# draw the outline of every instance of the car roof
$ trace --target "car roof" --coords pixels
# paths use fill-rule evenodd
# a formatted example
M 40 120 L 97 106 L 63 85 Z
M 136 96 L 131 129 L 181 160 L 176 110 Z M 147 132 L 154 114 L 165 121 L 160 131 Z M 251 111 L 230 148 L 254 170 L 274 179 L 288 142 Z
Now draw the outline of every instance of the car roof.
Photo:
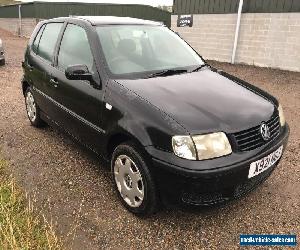
M 149 20 L 145 20 L 136 18 L 128 17 L 127 17 L 107 16 L 70 16 L 72 17 L 58 18 L 51 19 L 54 20 L 62 20 L 62 19 L 66 20 L 79 19 L 84 20 L 89 22 L 93 25 L 145 25 L 160 26 L 165 25 L 161 22 L 158 22 Z M 50 21 L 52 21 L 51 20 L 47 20 Z

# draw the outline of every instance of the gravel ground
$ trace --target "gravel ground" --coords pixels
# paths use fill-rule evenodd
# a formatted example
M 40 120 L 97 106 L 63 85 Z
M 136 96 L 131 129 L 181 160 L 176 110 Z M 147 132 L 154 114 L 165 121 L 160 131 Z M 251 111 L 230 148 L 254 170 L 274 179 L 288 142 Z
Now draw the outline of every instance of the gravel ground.
M 278 97 L 284 108 L 287 120 L 292 128 L 288 148 L 278 168 L 266 182 L 246 197 L 222 207 L 190 211 L 175 209 L 164 210 L 150 218 L 140 219 L 127 212 L 120 204 L 116 195 L 112 190 L 112 184 L 106 164 L 59 132 L 49 127 L 42 129 L 36 129 L 30 126 L 25 113 L 23 97 L 21 93 L 20 82 L 22 75 L 21 65 L 27 40 L 13 36 L 0 29 L 0 35 L 6 48 L 7 66 L 0 68 L 0 85 L 1 89 L 0 102 L 0 149 L 5 158 L 10 161 L 10 170 L 19 183 L 33 198 L 36 208 L 44 213 L 47 219 L 52 222 L 57 233 L 63 240 L 68 249 L 125 249 L 129 248 L 174 249 L 230 249 L 239 248 L 239 234 L 244 233 L 295 233 L 300 234 L 300 169 L 297 161 L 300 157 L 300 74 L 284 71 L 212 62 L 212 64 L 254 84 Z

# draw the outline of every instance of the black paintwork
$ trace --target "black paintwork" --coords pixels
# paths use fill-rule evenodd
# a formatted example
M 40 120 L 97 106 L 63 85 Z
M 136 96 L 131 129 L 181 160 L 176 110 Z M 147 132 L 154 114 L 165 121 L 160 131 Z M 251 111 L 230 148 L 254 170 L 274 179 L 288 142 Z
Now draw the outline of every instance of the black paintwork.
M 178 197 L 181 189 L 180 183 L 190 182 L 189 178 L 196 179 L 199 184 L 203 178 L 215 183 L 226 179 L 226 185 L 234 186 L 244 179 L 250 163 L 266 155 L 281 145 L 286 145 L 288 134 L 288 125 L 283 128 L 279 137 L 260 148 L 247 152 L 238 152 L 234 150 L 232 154 L 228 156 L 204 161 L 192 161 L 179 158 L 172 153 L 171 139 L 173 135 L 201 134 L 218 131 L 222 131 L 229 135 L 250 128 L 270 119 L 273 114 L 277 114 L 278 103 L 276 99 L 264 91 L 231 75 L 208 66 L 202 68 L 195 72 L 178 74 L 169 76 L 160 76 L 144 79 L 116 79 L 110 74 L 105 61 L 100 43 L 93 25 L 110 25 L 109 19 L 78 17 L 80 18 L 59 18 L 42 22 L 38 24 L 28 44 L 23 65 L 24 72 L 23 87 L 30 84 L 34 91 L 35 98 L 42 112 L 43 119 L 56 124 L 91 149 L 106 159 L 110 158 L 112 146 L 127 139 L 135 140 L 143 147 L 152 160 L 152 172 L 156 176 L 157 184 L 169 195 L 174 194 L 170 188 Z M 96 71 L 92 76 L 92 81 L 66 79 L 65 72 L 60 71 L 57 67 L 57 55 L 60 42 L 67 23 L 72 23 L 83 27 L 86 31 L 94 58 Z M 31 49 L 34 38 L 43 24 L 48 22 L 60 22 L 64 23 L 58 39 L 52 63 L 47 62 L 35 54 Z M 133 19 L 114 18 L 111 25 L 118 24 L 160 25 L 161 24 Z M 106 102 L 112 106 L 112 110 L 106 109 Z M 240 174 L 235 174 L 230 177 L 233 172 Z

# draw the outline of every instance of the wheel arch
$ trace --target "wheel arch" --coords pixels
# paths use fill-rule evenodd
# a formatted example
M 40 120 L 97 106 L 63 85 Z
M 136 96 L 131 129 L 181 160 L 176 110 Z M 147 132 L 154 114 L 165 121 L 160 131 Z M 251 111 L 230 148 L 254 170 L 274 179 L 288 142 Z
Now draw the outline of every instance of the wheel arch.
M 142 144 L 136 137 L 129 133 L 125 131 L 119 131 L 115 133 L 110 135 L 107 141 L 107 146 L 106 150 L 107 154 L 107 158 L 110 160 L 115 148 L 119 145 L 123 143 L 131 141 L 132 142 L 137 145 L 140 149 L 144 149 L 144 146 Z M 142 150 L 144 151 L 146 150 Z
M 25 97 L 25 93 L 28 87 L 30 87 L 30 84 L 28 83 L 29 82 L 23 79 L 22 82 L 22 92 Z

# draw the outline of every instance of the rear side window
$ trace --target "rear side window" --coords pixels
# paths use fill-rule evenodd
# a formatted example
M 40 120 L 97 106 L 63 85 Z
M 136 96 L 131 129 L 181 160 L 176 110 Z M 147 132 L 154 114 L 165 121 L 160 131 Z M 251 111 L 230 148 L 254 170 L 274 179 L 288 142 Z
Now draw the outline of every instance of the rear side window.
M 86 32 L 82 27 L 72 24 L 68 24 L 65 31 L 62 39 L 58 56 L 58 68 L 65 70 L 69 66 L 77 64 L 81 64 L 86 65 L 91 72 L 93 67 L 93 58 L 88 40 Z
M 45 25 L 45 27 L 41 37 L 40 40 L 37 51 L 37 54 L 46 60 L 50 62 L 52 61 L 56 43 L 63 24 L 64 23 L 50 23 Z
M 37 53 L 38 46 L 40 41 L 41 36 L 45 27 L 45 25 L 43 25 L 40 29 L 35 38 L 34 42 L 32 46 L 32 50 L 36 53 Z

